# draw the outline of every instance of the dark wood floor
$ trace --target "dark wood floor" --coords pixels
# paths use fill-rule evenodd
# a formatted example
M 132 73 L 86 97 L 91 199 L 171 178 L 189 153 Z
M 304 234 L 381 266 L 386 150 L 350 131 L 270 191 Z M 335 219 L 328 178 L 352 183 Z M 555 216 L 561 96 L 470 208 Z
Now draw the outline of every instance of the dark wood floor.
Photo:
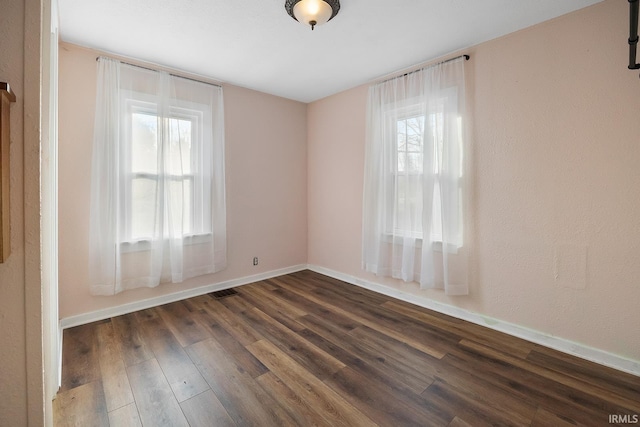
M 220 299 L 207 295 L 71 329 L 64 331 L 63 373 L 62 388 L 54 404 L 55 426 L 230 426 L 241 425 L 264 426 L 371 426 L 452 426 L 517 425 L 528 426 L 609 425 L 610 415 L 640 415 L 640 379 L 509 336 L 405 303 L 309 271 L 305 271 L 237 288 L 238 294 Z

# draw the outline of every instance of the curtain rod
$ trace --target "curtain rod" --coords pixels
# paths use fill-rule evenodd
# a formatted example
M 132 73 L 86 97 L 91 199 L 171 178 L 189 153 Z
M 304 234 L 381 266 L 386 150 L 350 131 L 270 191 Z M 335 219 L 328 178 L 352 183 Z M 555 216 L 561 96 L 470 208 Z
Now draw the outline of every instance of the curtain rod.
M 465 54 L 452 58 L 433 64 L 408 72 L 403 74 L 383 80 L 375 84 L 380 84 L 403 77 L 424 70 L 440 65 L 456 60 L 462 58 L 466 60 L 470 60 L 470 55 Z
M 175 77 L 196 82 L 217 87 L 222 87 L 221 85 L 200 80 L 170 73 L 168 75 Z M 131 66 L 147 70 L 154 72 L 159 72 L 159 70 L 127 62 L 119 60 L 114 58 L 110 58 L 116 60 L 122 64 Z M 101 57 L 109 58 L 105 56 L 99 56 L 95 58 L 97 62 Z

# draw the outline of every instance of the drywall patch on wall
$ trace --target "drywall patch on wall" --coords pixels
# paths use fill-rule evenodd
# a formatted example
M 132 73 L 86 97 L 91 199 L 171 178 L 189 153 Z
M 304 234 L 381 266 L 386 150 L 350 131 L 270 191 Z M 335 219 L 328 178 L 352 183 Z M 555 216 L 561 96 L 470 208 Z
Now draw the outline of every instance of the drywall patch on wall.
M 587 285 L 587 270 L 588 246 L 584 245 L 569 243 L 560 243 L 555 245 L 554 252 L 554 279 L 556 284 L 561 287 L 580 290 L 586 289 Z

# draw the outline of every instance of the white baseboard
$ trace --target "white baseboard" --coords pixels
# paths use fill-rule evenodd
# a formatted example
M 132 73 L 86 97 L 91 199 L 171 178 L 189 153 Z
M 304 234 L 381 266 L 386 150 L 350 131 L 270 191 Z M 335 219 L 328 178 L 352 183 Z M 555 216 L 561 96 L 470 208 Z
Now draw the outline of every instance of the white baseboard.
M 307 265 L 301 264 L 258 274 L 230 280 L 200 287 L 129 303 L 114 307 L 94 311 L 61 319 L 60 324 L 61 328 L 65 329 L 89 323 L 154 307 L 161 305 L 194 297 L 221 290 L 227 289 L 268 279 L 307 269 Z
M 593 362 L 635 375 L 640 377 L 640 361 L 630 360 L 614 354 L 533 330 L 514 324 L 475 313 L 426 298 L 407 293 L 396 289 L 322 267 L 308 264 L 308 269 L 321 274 L 407 302 L 441 313 L 501 332 Z
M 638 376 L 640 376 L 640 361 L 630 360 L 614 354 L 533 330 L 511 323 L 474 313 L 470 311 L 404 292 L 397 289 L 315 265 L 306 265 L 302 264 L 235 279 L 139 301 L 69 317 L 60 320 L 61 329 L 65 329 L 182 300 L 216 291 L 227 289 L 307 269 L 364 288 L 441 313 L 501 332 L 609 367 Z

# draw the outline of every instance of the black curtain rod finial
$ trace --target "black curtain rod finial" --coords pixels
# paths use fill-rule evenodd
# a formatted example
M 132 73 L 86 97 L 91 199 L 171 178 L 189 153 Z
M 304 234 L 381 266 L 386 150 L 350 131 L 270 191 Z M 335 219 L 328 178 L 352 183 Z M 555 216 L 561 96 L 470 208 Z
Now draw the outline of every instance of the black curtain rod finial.
M 638 29 L 639 7 L 638 0 L 628 0 L 630 8 L 630 27 L 628 43 L 629 43 L 629 69 L 640 69 L 640 65 L 636 61 L 637 47 L 639 39 L 638 34 Z

